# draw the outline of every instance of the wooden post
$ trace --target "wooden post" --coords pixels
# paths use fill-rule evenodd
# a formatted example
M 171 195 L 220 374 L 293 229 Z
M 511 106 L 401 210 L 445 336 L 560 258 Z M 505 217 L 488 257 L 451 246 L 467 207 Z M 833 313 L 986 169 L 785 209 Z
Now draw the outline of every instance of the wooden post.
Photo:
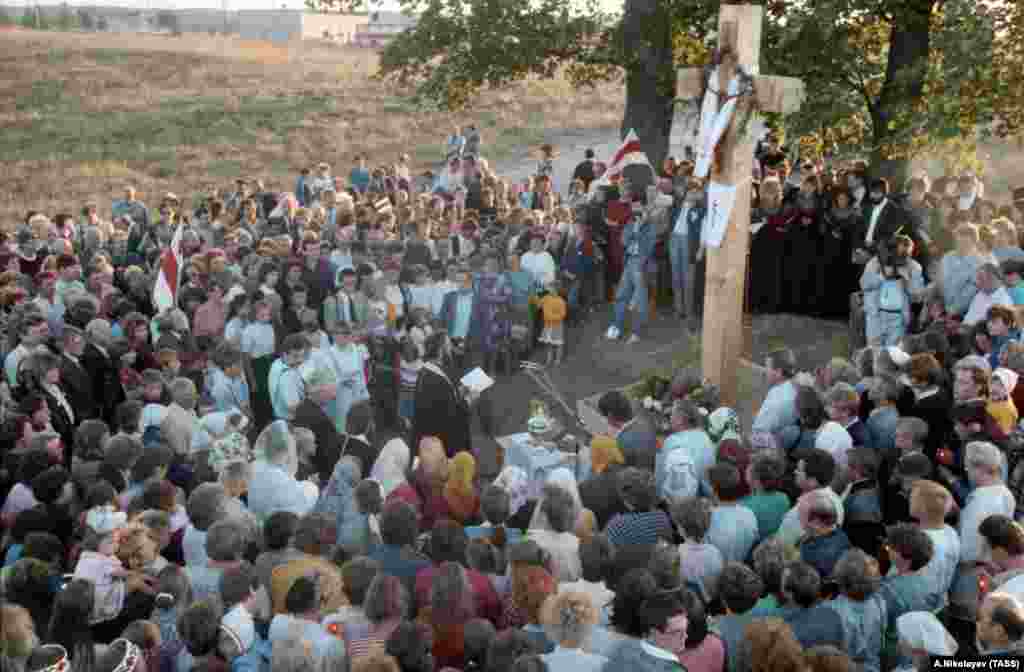
M 745 348 L 744 312 L 748 254 L 750 243 L 750 198 L 755 137 L 739 137 L 737 126 L 751 104 L 751 98 L 740 98 L 733 116 L 733 123 L 720 142 L 717 160 L 711 172 L 710 181 L 722 185 L 736 186 L 735 199 L 721 247 L 707 249 L 702 339 L 702 373 L 720 387 L 723 403 L 732 406 L 738 401 L 738 373 Z M 762 30 L 763 10 L 762 6 L 722 4 L 720 9 L 719 26 L 720 47 L 724 55 L 717 82 L 711 83 L 717 90 L 725 92 L 737 64 L 754 77 L 755 96 L 760 111 L 788 113 L 797 108 L 804 97 L 802 81 L 789 78 L 759 76 L 759 55 Z M 703 70 L 687 69 L 679 72 L 680 97 L 691 98 L 701 93 Z

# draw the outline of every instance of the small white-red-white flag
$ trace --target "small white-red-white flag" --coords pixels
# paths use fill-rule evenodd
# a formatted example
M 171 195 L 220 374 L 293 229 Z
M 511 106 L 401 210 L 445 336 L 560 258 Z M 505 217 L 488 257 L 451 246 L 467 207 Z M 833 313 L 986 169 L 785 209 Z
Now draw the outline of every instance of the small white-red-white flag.
M 167 310 L 176 306 L 176 299 L 179 286 L 179 271 L 182 263 L 181 252 L 182 226 L 179 224 L 174 232 L 170 246 L 161 255 L 159 263 L 159 273 L 153 291 L 153 302 L 159 314 Z
M 597 182 L 598 186 L 608 183 L 612 178 L 620 176 L 625 167 L 632 165 L 646 165 L 653 170 L 648 158 L 641 148 L 641 144 L 635 131 L 631 129 L 621 145 L 607 163 L 606 171 Z

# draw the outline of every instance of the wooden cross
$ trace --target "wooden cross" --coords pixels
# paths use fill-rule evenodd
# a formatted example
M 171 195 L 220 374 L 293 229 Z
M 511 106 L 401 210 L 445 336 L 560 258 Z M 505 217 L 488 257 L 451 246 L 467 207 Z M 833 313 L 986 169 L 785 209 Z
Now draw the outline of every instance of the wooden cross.
M 719 248 L 708 247 L 707 256 L 702 338 L 702 370 L 704 377 L 719 385 L 723 403 L 733 406 L 738 402 L 738 371 L 747 347 L 744 324 L 745 291 L 750 235 L 751 183 L 755 137 L 738 137 L 736 120 L 743 117 L 751 98 L 742 96 L 738 102 L 730 127 L 720 142 L 710 178 L 710 182 L 736 186 L 735 200 L 723 241 Z M 717 80 L 711 86 L 724 94 L 738 64 L 753 77 L 757 106 L 762 112 L 790 113 L 799 108 L 804 96 L 803 82 L 799 79 L 759 75 L 759 57 L 762 31 L 763 7 L 758 5 L 721 4 L 719 20 L 719 48 L 724 55 Z M 689 68 L 678 71 L 678 94 L 680 98 L 693 98 L 703 93 L 703 69 Z M 688 297 L 694 293 L 687 287 Z

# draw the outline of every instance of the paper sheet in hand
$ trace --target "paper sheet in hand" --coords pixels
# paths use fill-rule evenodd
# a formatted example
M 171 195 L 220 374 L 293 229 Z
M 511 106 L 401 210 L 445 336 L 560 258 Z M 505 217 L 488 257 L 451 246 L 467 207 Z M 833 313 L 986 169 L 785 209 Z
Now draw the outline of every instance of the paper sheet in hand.
M 461 384 L 475 394 L 479 394 L 486 390 L 493 385 L 495 381 L 484 372 L 481 368 L 477 367 L 465 375 L 461 380 Z
M 708 207 L 702 235 L 702 241 L 704 245 L 716 248 L 720 247 L 725 235 L 732 209 L 734 205 L 736 193 L 736 185 L 724 185 L 712 182 L 708 189 Z

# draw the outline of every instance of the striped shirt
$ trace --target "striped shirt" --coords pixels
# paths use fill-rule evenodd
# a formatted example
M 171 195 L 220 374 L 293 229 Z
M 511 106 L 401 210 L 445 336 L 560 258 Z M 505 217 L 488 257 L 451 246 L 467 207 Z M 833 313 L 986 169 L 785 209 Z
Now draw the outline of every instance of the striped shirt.
M 671 523 L 666 513 L 662 509 L 639 513 L 634 512 L 616 515 L 607 525 L 606 534 L 610 542 L 616 546 L 633 545 L 649 545 L 657 543 L 660 539 L 671 540 L 673 536 L 673 531 Z

